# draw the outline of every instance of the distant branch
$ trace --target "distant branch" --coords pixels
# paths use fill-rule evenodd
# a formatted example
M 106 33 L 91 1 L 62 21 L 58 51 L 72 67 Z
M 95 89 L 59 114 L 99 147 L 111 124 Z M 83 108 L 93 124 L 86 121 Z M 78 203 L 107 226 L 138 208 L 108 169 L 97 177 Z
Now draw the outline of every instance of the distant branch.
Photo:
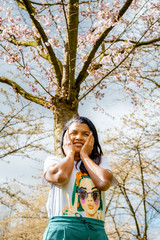
M 154 204 L 152 204 L 147 201 L 146 202 L 147 204 L 153 208 L 156 212 L 160 214 L 160 210 L 154 206 L 156 205 Z
M 41 140 L 45 139 L 47 137 L 43 136 L 45 137 L 39 138 L 29 143 L 19 147 L 7 152 L 8 153 L 5 153 L 1 155 L 0 154 L 0 159 L 1 159 L 9 155 L 14 154 L 20 151 L 21 150 L 25 149 L 30 146 L 33 147 L 34 147 L 33 144 L 40 141 Z
M 12 120 L 13 119 L 21 112 L 27 107 L 28 107 L 30 103 L 28 103 L 28 104 L 24 106 L 15 114 L 11 116 L 10 117 L 4 125 L 0 130 L 0 132 L 2 132 Z
M 154 80 L 150 78 L 143 76 L 145 77 L 141 76 L 139 76 L 143 79 L 145 79 L 149 81 L 150 82 L 151 82 L 156 85 L 157 88 L 160 88 L 160 84 L 159 84 Z
M 0 77 L 0 82 L 7 84 L 11 86 L 12 86 L 12 87 L 16 93 L 20 94 L 21 96 L 30 101 L 40 105 L 44 107 L 44 106 L 49 109 L 51 109 L 53 107 L 54 101 L 54 97 L 52 103 L 50 103 L 50 102 L 33 95 L 27 92 L 15 82 L 5 77 Z
M 7 194 L 12 200 L 14 198 L 22 204 L 26 205 L 27 207 L 31 207 L 30 206 L 29 202 L 25 200 L 21 197 L 19 197 L 17 193 L 13 193 L 11 192 L 6 188 L 0 188 L 1 192 Z
M 113 198 L 115 194 L 115 192 L 116 186 L 112 192 L 112 194 L 108 203 L 105 210 L 105 214 L 106 214 L 108 210 L 110 205 L 112 202 Z
M 126 192 L 126 190 L 124 186 L 119 186 L 122 193 L 127 203 L 132 215 L 135 222 L 136 227 L 137 231 L 137 236 L 140 237 L 140 231 L 136 215 L 132 205 L 128 196 Z
M 137 147 L 138 158 L 139 160 L 139 164 L 141 175 L 141 182 L 143 197 L 143 202 L 144 218 L 144 236 L 143 234 L 144 239 L 147 239 L 147 232 L 148 228 L 147 219 L 147 215 L 146 200 L 146 195 L 145 186 L 145 182 L 143 168 L 141 156 L 140 150 L 138 146 Z

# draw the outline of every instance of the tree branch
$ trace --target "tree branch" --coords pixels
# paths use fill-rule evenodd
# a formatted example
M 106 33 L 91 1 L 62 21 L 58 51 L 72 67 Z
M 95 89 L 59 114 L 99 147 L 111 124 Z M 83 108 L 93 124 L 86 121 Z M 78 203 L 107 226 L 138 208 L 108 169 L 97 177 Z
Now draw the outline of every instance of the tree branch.
M 119 12 L 118 16 L 118 20 L 121 18 L 130 6 L 133 1 L 134 0 L 126 0 L 125 4 L 123 6 Z
M 83 81 L 87 70 L 99 47 L 102 43 L 111 30 L 115 27 L 112 24 L 112 26 L 106 29 L 100 36 L 91 50 L 87 58 L 87 59 L 84 64 L 76 80 L 76 87 L 78 88 Z M 116 22 L 122 17 L 127 10 L 131 4 L 133 0 L 127 0 L 126 2 L 119 12 L 118 17 L 115 21 Z
M 11 36 L 11 37 L 8 41 L 12 43 L 17 46 L 32 47 L 36 48 L 39 55 L 51 63 L 52 63 L 51 59 L 50 59 L 49 55 L 45 54 L 43 45 L 39 43 L 41 42 L 40 39 L 36 40 L 38 39 L 34 39 L 37 41 L 29 41 L 19 40 L 19 41 L 14 38 Z M 38 48 L 38 46 L 41 46 L 41 52 Z M 58 62 L 58 59 L 57 60 Z
M 133 207 L 127 194 L 124 186 L 119 186 L 122 193 L 128 205 L 134 219 L 137 231 L 137 236 L 140 237 L 140 231 L 138 223 L 135 212 L 134 211 Z
M 147 81 L 151 82 L 156 85 L 157 88 L 160 88 L 160 84 L 159 84 L 154 80 L 150 78 L 144 76 L 144 77 L 141 75 L 139 76 L 143 79 L 149 80 Z
M 139 162 L 140 169 L 141 175 L 141 181 L 143 196 L 143 200 L 142 198 L 143 202 L 144 216 L 144 231 L 143 238 L 146 239 L 147 239 L 147 229 L 148 231 L 147 216 L 146 201 L 146 195 L 144 181 L 145 181 L 144 178 L 143 168 L 142 163 L 140 151 L 138 146 L 137 145 L 137 150 Z
M 159 38 L 155 38 L 151 40 L 140 42 L 138 42 L 130 40 L 127 42 L 132 42 L 130 43 L 136 44 L 136 47 L 145 46 L 155 43 L 159 41 L 160 41 L 160 36 Z M 123 39 L 119 39 L 115 41 L 112 40 L 104 41 L 105 43 L 109 43 L 121 41 L 124 42 L 128 40 Z M 132 47 L 131 45 L 130 47 Z
M 41 137 L 43 138 L 39 138 L 37 141 L 37 139 L 32 141 L 32 142 L 29 143 L 19 147 L 8 152 L 1 155 L 0 154 L 0 159 L 1 159 L 9 155 L 14 154 L 18 152 L 23 149 L 25 149 L 30 146 L 34 147 L 33 146 L 33 144 L 40 141 L 41 140 L 45 139 L 47 137 Z
M 136 43 L 135 46 L 134 44 L 130 51 L 124 58 L 123 60 L 122 58 L 122 61 L 112 69 L 99 80 L 95 85 L 88 89 L 84 95 L 78 99 L 77 103 L 79 102 L 90 93 L 94 89 L 108 76 L 118 68 L 129 56 L 135 49 L 137 45 L 145 35 L 148 31 L 158 20 L 157 20 L 153 23 L 152 23 L 144 33 Z
M 52 64 L 51 58 L 50 58 L 48 54 L 45 53 L 43 45 L 39 43 L 40 41 L 40 39 L 39 39 L 36 41 L 27 41 L 21 40 L 19 41 L 14 38 L 10 37 L 12 38 L 8 41 L 18 46 L 31 47 L 32 47 L 36 48 L 39 55 L 40 56 L 51 63 Z M 62 69 L 63 67 L 61 61 L 57 58 L 57 61 L 59 65 L 61 71 L 62 73 Z M 41 46 L 41 52 L 38 48 L 38 46 Z
M 2 132 L 12 120 L 13 119 L 21 112 L 27 107 L 28 107 L 30 103 L 28 103 L 28 104 L 24 106 L 15 114 L 11 116 L 10 117 L 9 119 L 0 130 L 0 132 Z
M 84 80 L 84 76 L 86 76 L 86 73 L 89 66 L 91 62 L 94 57 L 96 52 L 101 44 L 105 38 L 113 28 L 113 26 L 110 27 L 103 32 L 100 37 L 96 42 L 89 54 L 86 61 L 85 62 L 76 80 L 76 86 L 78 89 L 80 85 Z
M 21 46 L 30 47 L 28 46 L 32 47 L 36 47 L 35 48 L 37 47 L 37 43 L 34 41 L 27 41 L 21 40 L 19 41 L 14 38 L 10 37 L 12 38 L 8 41 L 10 42 L 14 44 L 14 45 Z
M 147 201 L 146 202 L 147 204 L 153 208 L 156 212 L 160 214 L 160 210 L 154 206 L 156 205 L 154 204 L 152 204 Z
M 0 77 L 0 82 L 10 85 L 14 90 L 15 92 L 19 94 L 26 99 L 37 104 L 44 106 L 49 109 L 51 109 L 53 107 L 55 99 L 53 97 L 52 102 L 51 104 L 49 101 L 42 99 L 27 92 L 15 82 L 5 77 Z
M 57 59 L 53 50 L 51 46 L 52 45 L 47 46 L 46 43 L 48 43 L 48 39 L 41 25 L 34 16 L 35 16 L 35 12 L 33 6 L 32 6 L 30 1 L 28 0 L 23 0 L 23 2 L 32 21 L 38 31 L 45 46 L 49 55 L 50 59 L 51 62 L 54 67 L 57 80 L 58 84 L 58 86 L 61 86 L 61 81 L 62 77 L 61 70 L 58 63 Z

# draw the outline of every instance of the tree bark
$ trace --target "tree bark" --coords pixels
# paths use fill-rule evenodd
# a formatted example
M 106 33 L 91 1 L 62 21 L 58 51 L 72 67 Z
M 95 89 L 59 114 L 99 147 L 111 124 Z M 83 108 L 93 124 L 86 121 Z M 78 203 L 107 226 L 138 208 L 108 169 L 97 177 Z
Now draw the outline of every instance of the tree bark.
M 61 102 L 56 103 L 54 114 L 54 154 L 57 156 L 62 156 L 61 148 L 60 147 L 61 135 L 64 127 L 67 122 L 73 117 L 78 115 L 78 106 L 77 106 L 73 109 L 71 109 L 70 105 L 69 105 L 66 103 L 61 101 Z

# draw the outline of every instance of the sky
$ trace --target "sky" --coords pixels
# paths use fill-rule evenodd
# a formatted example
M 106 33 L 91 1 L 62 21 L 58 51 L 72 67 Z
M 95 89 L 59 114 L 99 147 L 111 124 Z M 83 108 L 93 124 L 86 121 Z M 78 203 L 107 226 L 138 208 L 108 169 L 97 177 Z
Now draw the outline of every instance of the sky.
M 134 106 L 127 100 L 123 101 L 124 96 L 119 99 L 119 93 L 115 91 L 113 95 L 113 93 L 108 91 L 104 98 L 100 101 L 92 97 L 89 97 L 84 100 L 82 104 L 80 102 L 79 109 L 79 115 L 87 117 L 94 123 L 99 133 L 100 140 L 102 139 L 104 134 L 104 130 L 110 126 L 112 128 L 113 125 L 120 123 L 120 118 L 125 114 L 129 113 Z M 0 161 L 0 181 L 3 182 L 7 180 L 12 181 L 13 179 L 17 179 L 17 181 L 28 183 L 38 184 L 40 183 L 40 179 L 42 172 L 43 166 L 43 162 L 47 156 L 47 154 L 42 155 L 39 156 L 40 162 L 35 161 L 21 157 L 9 156 L 5 158 L 5 161 Z M 47 110 L 42 108 L 35 105 L 35 113 L 37 108 L 37 115 L 39 110 L 44 112 L 44 114 L 51 116 L 51 119 L 46 123 L 51 130 L 53 129 L 53 124 L 52 113 Z M 94 110 L 94 106 L 99 106 L 99 110 Z M 9 163 L 6 161 L 9 160 Z
M 87 117 L 94 123 L 98 131 L 100 140 L 102 140 L 104 135 L 105 128 L 112 128 L 117 125 L 121 124 L 121 119 L 124 115 L 128 115 L 134 110 L 134 106 L 131 102 L 130 98 L 120 88 L 116 86 L 115 88 L 108 88 L 104 98 L 100 101 L 90 96 L 87 97 L 79 106 L 79 115 Z M 8 182 L 12 189 L 18 189 L 16 182 L 20 182 L 26 184 L 37 186 L 41 185 L 41 179 L 43 171 L 43 163 L 48 154 L 45 153 L 41 154 L 35 153 L 40 161 L 38 162 L 32 160 L 21 156 L 21 157 L 10 156 L 5 159 L 9 161 L 9 163 L 6 161 L 0 161 L 0 183 Z M 53 131 L 53 120 L 52 113 L 48 110 L 41 107 L 35 105 L 35 112 L 37 115 L 40 110 L 44 115 L 51 117 L 45 125 Z M 153 223 L 153 230 L 155 227 L 155 234 L 158 236 L 156 225 L 158 227 L 159 221 Z M 95 106 L 99 106 L 97 110 L 94 110 Z M 52 143 L 46 142 L 46 144 L 54 144 Z M 4 207 L 2 210 L 6 213 Z M 1 110 L 4 108 L 1 106 Z M 26 190 L 26 188 L 23 189 Z M 1 206 L 0 209 L 1 212 Z
M 107 93 L 103 99 L 103 100 L 99 101 L 95 99 L 87 97 L 87 99 L 83 102 L 84 106 L 80 104 L 79 109 L 79 114 L 83 116 L 87 117 L 92 120 L 99 132 L 100 141 L 103 137 L 105 129 L 109 127 L 111 128 L 117 124 L 118 126 L 120 123 L 120 119 L 124 114 L 128 114 L 134 107 L 126 97 L 126 95 L 119 92 L 114 89 L 107 89 Z M 41 183 L 41 177 L 43 170 L 43 163 L 48 154 L 44 153 L 43 155 L 39 155 L 40 162 L 34 161 L 24 157 L 20 157 L 10 156 L 5 159 L 9 161 L 9 163 L 6 161 L 0 161 L 0 183 L 3 183 L 7 181 L 13 186 L 15 187 L 15 181 L 20 182 L 27 184 L 40 185 Z M 48 127 L 52 130 L 53 128 L 53 118 L 47 123 Z M 97 111 L 93 109 L 97 104 L 99 107 Z M 43 109 L 46 115 L 49 115 L 48 110 Z M 50 114 L 52 118 L 52 113 L 50 113 Z M 1 110 L 3 107 L 1 105 Z M 45 143 L 48 144 L 48 142 Z
M 101 101 L 99 101 L 92 98 L 91 99 L 87 99 L 83 101 L 84 106 L 80 104 L 79 109 L 79 115 L 87 117 L 94 123 L 96 127 L 99 132 L 99 137 L 101 140 L 104 131 L 106 127 L 111 126 L 112 128 L 113 122 L 114 119 L 114 124 L 118 123 L 120 119 L 120 117 L 129 112 L 133 106 L 128 102 L 119 102 L 115 103 L 113 100 L 113 104 L 109 103 L 110 96 L 108 100 L 106 96 L 102 101 Z M 4 160 L 9 160 L 9 164 L 7 161 L 0 161 L 0 181 L 2 182 L 6 180 L 6 179 L 10 180 L 16 178 L 18 181 L 23 182 L 33 182 L 31 181 L 38 183 L 39 180 L 37 178 L 42 174 L 43 162 L 43 161 L 47 156 L 45 153 L 44 156 L 39 157 L 44 159 L 39 161 L 41 162 L 36 162 L 32 160 L 26 159 L 22 159 L 22 157 L 9 156 L 9 157 Z M 97 111 L 93 109 L 97 103 L 102 108 L 100 109 L 105 109 L 105 111 L 101 110 L 97 110 Z M 53 129 L 53 121 L 51 117 L 51 120 L 47 122 L 49 128 Z M 49 114 L 47 109 L 45 114 Z M 34 181 L 32 177 L 32 176 L 34 176 Z

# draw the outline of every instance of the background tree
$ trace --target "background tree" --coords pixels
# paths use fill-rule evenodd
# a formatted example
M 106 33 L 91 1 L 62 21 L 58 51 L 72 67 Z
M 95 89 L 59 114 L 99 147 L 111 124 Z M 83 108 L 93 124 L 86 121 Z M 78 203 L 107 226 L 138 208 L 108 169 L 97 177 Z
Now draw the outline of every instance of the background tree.
M 48 223 L 48 219 L 45 207 L 47 199 L 48 188 L 43 186 L 42 189 L 40 175 L 42 164 L 42 157 L 39 156 L 50 154 L 53 150 L 53 134 L 48 123 L 50 119 L 48 115 L 47 117 L 41 113 L 37 116 L 35 114 L 35 110 L 30 106 L 31 104 L 18 97 L 14 103 L 15 96 L 10 94 L 8 95 L 6 91 L 1 90 L 1 94 L 2 98 L 0 100 L 2 107 L 0 111 L 0 163 L 6 162 L 4 163 L 9 165 L 5 168 L 3 164 L 0 166 L 2 174 L 0 180 L 0 210 L 1 214 L 0 219 L 0 239 L 4 240 L 8 239 L 12 240 L 21 239 L 29 239 L 33 238 L 38 240 L 42 238 L 43 233 Z M 34 167 L 34 176 L 29 175 L 30 177 L 25 182 L 24 177 L 18 177 L 23 176 L 24 172 L 29 172 Z M 11 170 L 15 172 L 14 178 L 9 175 Z M 22 167 L 23 165 L 24 171 L 18 164 L 23 161 Z M 16 162 L 17 169 L 12 167 Z M 6 174 L 5 178 L 2 176 L 4 171 Z M 28 162 L 27 169 L 25 169 L 26 165 L 26 161 Z M 32 168 L 29 165 L 31 164 Z
M 30 103 L 26 103 L 22 98 L 21 101 L 14 102 L 14 96 L 10 94 L 9 97 L 6 91 L 1 90 L 1 94 L 2 100 L 1 102 L 2 110 L 0 110 L 0 148 L 1 150 L 0 155 L 0 159 L 6 159 L 5 157 L 15 154 L 13 155 L 17 156 L 21 156 L 31 158 L 31 153 L 36 151 L 40 153 L 41 152 L 45 152 L 49 154 L 51 153 L 51 149 L 48 145 L 44 144 L 45 141 L 52 142 L 53 140 L 53 135 L 50 129 L 48 129 L 47 125 L 47 121 L 49 117 L 41 115 L 35 116 L 33 108 L 31 108 Z M 39 161 L 38 157 L 35 157 L 35 160 Z M 44 121 L 46 125 L 44 128 Z
M 48 218 L 45 207 L 45 203 L 47 199 L 47 195 L 46 193 L 47 189 L 45 189 L 38 185 L 36 187 L 32 185 L 23 185 L 16 181 L 3 183 L 0 188 L 0 202 L 3 203 L 3 208 L 1 208 L 0 229 L 0 239 L 3 240 L 9 239 L 12 240 L 23 239 L 28 240 L 33 238 L 37 240 L 42 239 L 43 234 L 48 223 Z
M 104 94 L 104 89 L 107 88 L 108 82 L 113 84 L 121 83 L 126 90 L 132 94 L 132 97 L 135 101 L 135 86 L 140 87 L 146 80 L 159 87 L 158 79 L 159 71 L 157 63 L 157 57 L 159 54 L 159 7 L 158 0 L 150 1 L 131 0 L 121 1 L 117 0 L 111 1 L 97 1 L 59 0 L 54 3 L 50 1 L 12 0 L 14 1 L 3 1 L 0 9 L 2 13 L 0 29 L 1 53 L 1 59 L 3 58 L 6 63 L 14 65 L 12 72 L 20 71 L 21 77 L 15 78 L 8 74 L 3 72 L 0 78 L 0 82 L 5 83 L 11 86 L 15 92 L 30 101 L 34 102 L 47 108 L 54 112 L 54 131 L 55 153 L 58 153 L 58 143 L 60 134 L 65 123 L 74 115 L 78 115 L 78 103 L 83 99 L 92 91 L 97 98 L 102 98 Z
M 159 188 L 160 182 L 159 147 L 160 149 L 159 127 L 159 99 L 155 103 L 149 101 L 143 106 L 139 108 L 135 107 L 134 111 L 130 115 L 123 118 L 115 128 L 113 126 L 105 131 L 106 134 L 103 146 L 106 146 L 105 153 L 110 160 L 112 168 L 119 182 L 119 185 L 107 191 L 106 223 L 106 230 L 110 240 L 132 240 L 136 239 L 145 240 L 159 240 L 159 234 L 160 196 Z M 24 239 L 28 240 L 33 238 L 37 240 L 41 238 L 48 221 L 46 216 L 45 205 L 48 189 L 45 190 L 39 186 L 22 185 L 15 181 L 12 183 L 4 183 L 1 187 L 0 201 L 5 207 L 5 214 L 2 213 L 0 235 L 0 239 Z
M 107 222 L 111 224 L 106 224 L 109 239 L 137 239 L 141 240 L 158 239 L 160 234 L 159 232 L 160 200 L 160 193 L 159 189 L 160 185 L 160 167 L 159 162 L 160 156 L 159 152 L 160 144 L 159 132 L 160 128 L 159 121 L 159 107 L 157 103 L 155 104 L 147 102 L 146 106 L 150 109 L 148 110 L 142 107 L 138 110 L 123 118 L 121 125 L 116 128 L 110 135 L 108 131 L 105 143 L 107 147 L 107 154 L 112 161 L 113 170 L 117 177 L 119 184 L 114 190 L 113 192 L 108 193 L 108 205 L 106 210 L 107 214 Z
M 10 85 L 15 93 L 13 101 L 17 100 L 15 109 L 9 109 L 5 112 L 4 103 L 1 111 L 2 135 L 7 143 L 1 146 L 7 148 L 2 152 L 2 157 L 11 153 L 24 153 L 29 154 L 31 146 L 41 150 L 41 146 L 49 151 L 43 144 L 36 144 L 38 134 L 43 135 L 42 125 L 31 114 L 30 109 L 25 108 L 26 102 L 20 107 L 19 103 L 23 102 L 22 98 L 46 108 L 54 114 L 54 128 L 55 154 L 58 154 L 58 141 L 64 124 L 74 115 L 78 115 L 78 104 L 92 92 L 97 99 L 103 99 L 105 93 L 110 93 L 110 87 L 115 91 L 125 89 L 134 103 L 138 103 L 138 96 L 154 100 L 159 93 L 159 23 L 159 0 L 154 0 L 98 1 L 55 1 L 41 1 L 17 0 L 10 1 L 1 1 L 0 38 L 1 51 L 0 55 L 1 73 L 0 79 L 1 87 L 7 91 L 7 96 L 10 100 L 10 88 L 4 84 Z M 140 165 L 139 159 L 144 160 L 141 151 L 136 137 L 135 142 L 141 157 L 131 143 L 127 145 L 128 149 L 125 153 L 130 153 L 129 157 L 137 163 L 128 162 L 121 151 L 120 156 L 123 164 L 128 172 L 118 172 L 120 184 L 118 188 L 110 195 L 117 199 L 111 202 L 113 207 L 107 211 L 114 229 L 110 228 L 109 236 L 115 239 L 123 239 L 132 236 L 146 239 L 149 230 L 152 209 L 155 218 L 158 209 L 157 205 L 157 194 L 153 203 L 153 198 L 149 198 L 149 187 L 157 188 L 157 182 L 148 185 L 145 169 L 144 173 L 146 181 L 145 187 L 146 195 L 142 192 L 137 193 L 135 188 L 127 189 L 128 183 L 132 182 L 131 177 L 137 175 L 128 170 L 132 170 L 131 166 L 135 164 L 141 177 L 143 174 L 139 171 L 144 169 Z M 11 218 L 7 218 L 2 233 L 8 234 L 8 238 L 14 237 L 13 232 L 16 233 L 15 238 L 30 239 L 30 235 L 16 235 L 22 233 L 20 229 L 22 225 L 26 226 L 33 221 L 29 218 L 30 222 L 11 204 L 12 213 Z M 11 194 L 11 201 L 19 202 L 21 196 L 13 196 L 11 190 L 6 187 L 2 194 Z M 118 217 L 123 209 L 128 214 L 127 223 L 119 221 Z M 19 228 L 16 224 L 12 227 L 10 224 L 14 216 L 23 223 Z M 132 192 L 137 198 L 137 206 L 128 200 Z M 141 226 L 139 217 L 143 213 L 145 217 L 145 224 Z M 11 145 L 11 139 L 15 139 L 18 147 Z M 142 190 L 142 181 L 135 178 Z M 25 131 L 25 127 L 30 131 L 30 135 Z M 117 144 L 117 153 L 121 150 Z M 147 211 L 141 207 L 147 205 Z M 36 109 L 36 105 L 32 103 L 32 107 Z M 1 196 L 1 202 L 6 204 Z M 111 207 L 110 202 L 111 198 L 107 207 Z M 39 126 L 35 131 L 34 126 Z M 26 137 L 21 137 L 20 132 Z M 152 208 L 148 208 L 150 202 Z M 23 203 L 19 209 L 23 209 Z M 130 226 L 130 232 L 127 231 Z

